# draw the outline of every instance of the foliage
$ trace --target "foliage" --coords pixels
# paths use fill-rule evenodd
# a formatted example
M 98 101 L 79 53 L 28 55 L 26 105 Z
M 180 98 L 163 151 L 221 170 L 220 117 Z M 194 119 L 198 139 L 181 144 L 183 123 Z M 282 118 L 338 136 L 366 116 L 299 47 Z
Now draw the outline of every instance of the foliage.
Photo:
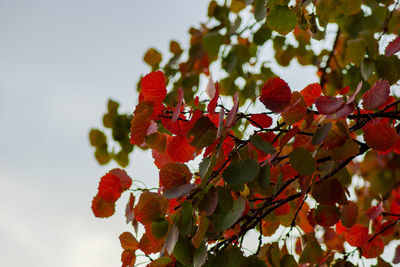
M 190 30 L 190 46 L 185 50 L 175 40 L 170 43 L 171 54 L 167 60 L 154 47 L 147 51 L 143 59 L 153 70 L 138 83 L 139 100 L 132 114 L 118 114 L 118 103 L 110 100 L 103 121 L 105 127 L 110 129 L 112 138 L 120 147 L 120 152 L 108 151 L 113 144 L 101 130 L 93 129 L 90 133 L 90 142 L 96 148 L 95 156 L 100 164 L 107 164 L 112 158 L 122 167 L 127 166 L 133 147 L 151 151 L 156 165 L 159 169 L 159 188 L 155 191 L 131 187 L 131 178 L 122 169 L 114 169 L 101 178 L 98 193 L 93 199 L 92 208 L 96 217 L 110 217 L 114 213 L 115 203 L 125 191 L 131 192 L 126 211 L 126 222 L 133 225 L 132 231 L 121 234 L 122 266 L 134 266 L 137 255 L 143 252 L 151 261 L 148 266 L 295 266 L 299 264 L 350 266 L 349 257 L 357 254 L 365 258 L 378 258 L 378 266 L 388 264 L 379 257 L 388 243 L 399 236 L 397 225 L 400 220 L 400 121 L 399 98 L 400 60 L 397 53 L 400 49 L 400 4 L 391 0 L 230 0 L 223 3 L 209 1 L 208 22 Z M 271 62 L 262 62 L 260 54 L 272 43 L 276 63 L 286 67 L 295 59 L 302 65 L 316 66 L 320 82 L 309 85 L 299 92 L 293 91 L 284 80 L 274 74 L 270 68 Z M 251 229 L 259 232 L 258 249 L 250 253 L 245 251 L 246 235 Z M 226 75 L 215 84 L 210 73 L 211 65 Z M 315 45 L 328 40 L 334 34 L 331 49 L 313 49 Z M 248 105 L 255 102 L 263 103 L 264 112 L 252 112 Z M 232 106 L 222 105 L 221 96 L 233 96 Z M 209 76 L 207 88 L 199 88 L 200 77 Z M 393 263 L 400 262 L 400 247 L 397 247 Z M 188 162 L 194 160 L 191 165 L 199 163 L 197 170 L 190 170 Z M 199 93 L 205 91 L 208 99 L 199 99 Z M 262 236 L 272 236 L 275 242 L 267 242 Z M 139 222 L 144 228 L 144 233 L 137 232 Z M 159 253 L 158 259 L 153 259 L 152 253 Z M 288 248 L 286 243 L 295 248 L 295 253 Z M 382 40 L 393 39 L 388 45 Z

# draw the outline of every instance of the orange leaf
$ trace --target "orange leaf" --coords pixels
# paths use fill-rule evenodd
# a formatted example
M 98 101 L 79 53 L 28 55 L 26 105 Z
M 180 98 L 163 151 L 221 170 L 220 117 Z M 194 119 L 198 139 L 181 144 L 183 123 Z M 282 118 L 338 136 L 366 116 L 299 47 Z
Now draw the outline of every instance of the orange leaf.
M 108 202 L 103 199 L 99 196 L 95 196 L 93 199 L 91 208 L 95 216 L 99 218 L 104 218 L 109 217 L 113 215 L 115 211 L 115 202 Z
M 136 250 L 138 247 L 138 242 L 134 236 L 129 232 L 123 232 L 119 237 L 122 248 L 126 250 Z
M 121 255 L 121 257 L 122 267 L 134 266 L 136 259 L 135 251 L 131 250 L 124 250 Z
M 163 166 L 160 170 L 159 174 L 159 178 L 160 186 L 165 190 L 167 190 L 173 188 L 177 186 L 182 185 L 189 183 L 192 177 L 192 174 L 189 169 L 185 164 L 181 163 L 177 163 L 173 162 L 174 163 L 169 163 Z
M 304 100 L 307 106 L 308 107 L 312 106 L 316 99 L 318 97 L 321 95 L 322 91 L 321 87 L 319 83 L 314 83 L 305 87 L 300 93 L 304 98 Z
M 168 200 L 160 194 L 146 191 L 140 195 L 139 201 L 135 207 L 134 212 L 136 219 L 140 222 L 145 225 L 150 223 L 161 217 L 164 217 L 168 206 Z
M 148 231 L 146 231 L 145 235 L 144 233 L 137 247 L 145 253 L 148 254 L 160 252 L 162 248 L 164 243 L 164 239 L 159 239 L 151 238 Z
M 141 145 L 144 143 L 145 139 L 148 129 L 151 124 L 151 119 L 150 117 L 153 111 L 153 109 L 150 103 L 146 102 L 140 102 L 136 107 L 135 112 L 134 110 L 134 115 L 131 121 L 131 138 L 130 140 L 133 145 Z
M 162 71 L 155 71 L 157 72 L 152 72 L 143 77 L 141 81 L 141 90 L 139 98 L 139 102 L 146 101 L 148 101 L 156 105 L 162 103 L 165 97 L 167 92 L 166 87 L 165 77 Z

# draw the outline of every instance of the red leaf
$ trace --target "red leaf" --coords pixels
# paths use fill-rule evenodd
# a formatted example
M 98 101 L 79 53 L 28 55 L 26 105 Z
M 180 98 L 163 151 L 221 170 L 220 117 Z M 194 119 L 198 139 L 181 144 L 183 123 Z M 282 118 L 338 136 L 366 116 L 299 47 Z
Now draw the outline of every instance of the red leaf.
M 114 202 L 118 200 L 121 195 L 121 193 L 127 189 L 131 186 L 132 182 L 131 178 L 126 174 L 126 172 L 120 169 L 113 169 L 108 173 L 101 178 L 98 189 L 98 196 L 99 196 L 106 201 L 110 202 Z
M 356 224 L 344 233 L 345 239 L 351 246 L 356 247 L 362 247 L 367 244 L 368 240 L 368 228 L 364 226 L 357 224 Z
M 365 110 L 373 110 L 384 104 L 389 97 L 390 90 L 388 81 L 384 80 L 379 80 L 362 96 L 363 102 L 362 104 Z
M 250 116 L 250 123 L 254 126 L 256 127 L 267 128 L 272 125 L 272 118 L 269 116 L 265 114 L 254 114 Z
M 352 227 L 355 223 L 358 217 L 358 206 L 353 202 L 349 202 L 349 204 L 342 207 L 342 211 L 341 220 L 342 224 L 348 228 Z
M 219 95 L 219 87 L 217 83 L 216 85 L 216 90 L 214 96 L 211 100 L 207 106 L 207 110 L 210 115 L 214 115 L 215 113 L 215 109 L 218 101 Z
M 119 237 L 122 248 L 126 250 L 136 250 L 138 247 L 138 242 L 134 236 L 129 232 L 123 232 Z
M 192 178 L 192 174 L 189 169 L 185 164 L 181 163 L 171 163 L 164 165 L 160 170 L 159 174 L 159 178 L 160 186 L 165 190 L 167 190 L 181 185 L 188 184 Z
M 191 128 L 193 128 L 193 127 L 196 122 L 202 115 L 200 110 L 197 110 L 192 113 L 192 118 L 191 116 L 190 120 L 186 120 L 186 117 L 182 114 L 178 117 L 182 119 L 183 120 L 178 120 L 174 122 L 169 118 L 162 117 L 161 120 L 162 125 L 169 131 L 174 134 L 177 135 L 186 135 Z
M 386 151 L 390 149 L 394 146 L 397 136 L 396 131 L 393 127 L 389 126 L 388 122 L 386 120 L 382 120 L 378 121 L 376 120 L 368 122 L 362 129 L 364 133 L 364 140 L 366 141 L 367 145 L 376 150 L 381 151 Z
M 397 264 L 400 263 L 400 246 L 399 244 L 396 248 L 395 253 L 395 255 L 392 262 L 393 264 Z
M 376 206 L 372 207 L 366 211 L 366 215 L 372 220 L 376 219 L 376 218 L 382 214 L 383 210 L 382 202 L 381 202 Z
M 180 114 L 181 109 L 183 101 L 184 93 L 182 88 L 178 88 L 178 100 L 177 104 L 174 109 L 171 121 L 174 122 L 177 120 Z
M 146 191 L 140 195 L 139 201 L 135 207 L 134 212 L 136 219 L 140 222 L 145 225 L 150 223 L 165 215 L 168 205 L 168 200 L 160 194 Z
M 318 205 L 316 209 L 314 211 L 314 219 L 316 223 L 325 227 L 333 226 L 334 225 L 339 221 L 340 217 L 340 210 L 336 206 L 332 206 Z
M 166 86 L 165 77 L 162 71 L 155 71 L 157 72 L 152 72 L 143 77 L 141 81 L 141 90 L 139 98 L 139 102 L 146 101 L 150 102 L 154 104 L 154 106 L 162 103 L 167 93 Z
M 167 144 L 167 153 L 169 157 L 172 161 L 179 162 L 186 162 L 192 160 L 196 155 L 196 148 L 190 145 L 187 138 L 184 136 L 174 136 Z
M 372 241 L 367 243 L 363 248 L 362 246 L 362 256 L 366 258 L 376 258 L 382 254 L 384 249 L 384 245 L 380 237 L 375 237 Z
M 311 107 L 314 102 L 315 102 L 316 98 L 320 96 L 322 92 L 322 91 L 321 87 L 319 83 L 314 83 L 305 87 L 300 93 L 304 98 L 304 100 L 306 103 L 307 107 Z
M 225 125 L 227 128 L 231 128 L 235 123 L 235 120 L 238 109 L 239 100 L 239 96 L 238 92 L 236 92 L 233 98 L 233 106 L 229 112 L 228 116 L 226 120 Z
M 290 104 L 291 96 L 291 91 L 287 83 L 279 77 L 275 77 L 268 80 L 266 84 L 262 87 L 261 92 L 260 100 L 264 105 L 268 109 L 274 112 L 279 113 L 284 110 L 284 108 Z
M 330 96 L 320 96 L 316 99 L 315 103 L 317 110 L 322 114 L 332 114 L 339 110 L 344 104 L 344 102 L 342 98 L 337 98 Z
M 148 131 L 148 129 L 151 124 L 151 117 L 153 110 L 153 109 L 150 103 L 146 102 L 140 102 L 136 107 L 134 113 L 134 115 L 131 122 L 131 137 L 130 142 L 134 145 L 139 145 L 139 146 L 143 144 Z
M 125 212 L 126 222 L 127 224 L 132 221 L 134 220 L 134 216 L 133 209 L 135 201 L 135 197 L 131 192 L 130 194 L 129 201 L 126 206 Z
M 385 56 L 388 57 L 393 55 L 399 51 L 400 51 L 400 36 L 398 36 L 388 44 L 385 50 Z
M 280 140 L 280 141 L 279 145 L 281 151 L 283 148 L 300 130 L 298 126 L 295 126 L 289 130 Z
M 115 202 L 108 202 L 98 196 L 95 196 L 93 199 L 91 208 L 95 216 L 99 218 L 104 218 L 109 217 L 113 215 L 115 211 Z

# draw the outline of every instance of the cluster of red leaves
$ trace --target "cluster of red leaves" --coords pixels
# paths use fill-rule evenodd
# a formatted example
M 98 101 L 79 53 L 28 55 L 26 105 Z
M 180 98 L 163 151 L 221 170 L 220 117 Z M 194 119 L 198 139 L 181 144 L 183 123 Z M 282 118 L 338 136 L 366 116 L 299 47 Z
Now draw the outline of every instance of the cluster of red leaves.
M 398 218 L 383 219 L 383 203 L 366 210 L 366 216 L 373 222 L 374 232 L 370 234 L 364 222 L 359 220 L 359 208 L 355 202 L 348 201 L 346 185 L 331 173 L 333 167 L 320 164 L 328 157 L 339 163 L 357 156 L 360 152 L 359 142 L 350 127 L 359 125 L 350 125 L 346 118 L 355 117 L 360 114 L 369 116 L 361 129 L 366 146 L 382 153 L 400 150 L 400 139 L 391 121 L 386 118 L 374 118 L 371 114 L 384 110 L 386 106 L 394 102 L 394 98 L 390 96 L 389 82 L 382 80 L 378 81 L 361 96 L 363 109 L 356 110 L 356 98 L 362 87 L 361 82 L 350 96 L 348 87 L 343 88 L 338 97 L 322 95 L 320 84 L 311 84 L 299 92 L 292 92 L 287 83 L 279 77 L 269 79 L 261 89 L 259 100 L 272 112 L 280 114 L 287 127 L 277 135 L 268 129 L 272 124 L 272 118 L 265 113 L 237 116 L 239 104 L 238 93 L 233 97 L 233 106 L 225 118 L 225 108 L 216 113 L 219 99 L 219 86 L 210 79 L 206 90 L 210 100 L 205 111 L 199 110 L 197 105 L 188 111 L 185 105 L 183 90 L 179 90 L 175 107 L 166 106 L 162 103 L 167 95 L 165 77 L 161 71 L 147 74 L 141 81 L 141 91 L 131 124 L 131 144 L 151 149 L 155 164 L 159 169 L 159 193 L 142 192 L 136 205 L 132 193 L 126 210 L 127 222 L 140 223 L 144 226 L 145 232 L 138 242 L 131 233 L 123 233 L 120 238 L 123 249 L 122 258 L 123 267 L 133 265 L 136 259 L 135 252 L 138 248 L 147 254 L 159 252 L 169 257 L 166 264 L 177 261 L 185 264 L 187 259 L 172 251 L 179 238 L 185 238 L 179 246 L 187 246 L 199 249 L 207 235 L 234 243 L 244 230 L 238 219 L 252 217 L 254 211 L 262 210 L 267 200 L 276 203 L 272 216 L 279 218 L 295 215 L 293 220 L 307 235 L 309 240 L 300 258 L 300 262 L 323 263 L 328 259 L 330 251 L 343 251 L 345 241 L 351 246 L 361 248 L 364 258 L 375 258 L 382 254 L 385 244 L 381 237 L 388 234 L 392 229 L 382 230 Z M 96 217 L 109 217 L 114 213 L 115 203 L 133 182 L 123 170 L 114 169 L 101 178 L 98 194 L 93 199 L 92 208 Z M 232 128 L 242 117 L 258 130 L 247 141 L 236 138 Z M 260 232 L 266 236 L 272 235 L 280 225 L 279 219 L 270 222 L 264 218 L 260 222 Z M 325 229 L 324 240 L 328 250 L 326 255 L 312 235 L 317 225 Z M 185 163 L 202 154 L 203 160 L 199 173 L 194 175 Z M 293 206 L 287 200 L 297 192 L 297 188 L 288 186 L 280 190 L 282 185 L 298 180 L 302 195 Z M 391 213 L 400 214 L 400 194 L 394 194 L 391 204 Z M 305 195 L 310 194 L 318 203 L 312 210 L 305 201 Z M 203 181 L 212 183 L 204 194 L 187 197 L 190 192 L 203 192 Z M 196 225 L 192 233 L 183 227 Z M 226 214 L 213 214 L 226 208 Z M 199 209 L 194 214 L 192 208 Z M 239 190 L 234 188 L 243 185 Z M 317 256 L 309 256 L 315 252 Z M 336 225 L 336 231 L 331 227 Z

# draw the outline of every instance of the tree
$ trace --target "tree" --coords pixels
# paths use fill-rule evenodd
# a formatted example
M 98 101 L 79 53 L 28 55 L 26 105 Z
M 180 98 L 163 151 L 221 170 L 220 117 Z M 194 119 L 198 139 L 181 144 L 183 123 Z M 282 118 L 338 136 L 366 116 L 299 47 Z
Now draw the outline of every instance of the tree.
M 121 167 L 127 166 L 132 149 L 150 149 L 159 172 L 159 189 L 131 188 L 132 180 L 123 169 L 113 169 L 101 178 L 98 193 L 93 199 L 92 209 L 96 217 L 105 218 L 113 215 L 116 202 L 125 190 L 131 193 L 126 208 L 126 221 L 133 226 L 132 231 L 120 234 L 122 249 L 122 266 L 134 266 L 138 250 L 148 256 L 151 266 L 293 266 L 300 264 L 331 264 L 335 266 L 352 266 L 348 260 L 351 256 L 378 259 L 378 266 L 389 265 L 380 257 L 386 245 L 399 237 L 398 223 L 400 219 L 400 123 L 399 96 L 400 60 L 396 54 L 400 49 L 400 3 L 390 0 L 268 0 L 233 0 L 222 3 L 210 0 L 207 23 L 190 29 L 190 48 L 184 49 L 175 41 L 170 42 L 171 55 L 162 65 L 162 55 L 154 48 L 148 49 L 143 59 L 153 70 L 138 83 L 139 99 L 133 114 L 119 114 L 118 103 L 110 100 L 102 122 L 113 138 L 110 142 L 101 130 L 92 129 L 89 135 L 98 162 L 103 165 L 114 159 Z M 276 63 L 287 67 L 294 58 L 302 65 L 317 66 L 320 82 L 309 85 L 299 92 L 292 91 L 286 82 L 272 72 L 269 62 L 260 62 L 259 52 L 272 42 Z M 259 232 L 258 249 L 251 252 L 245 251 L 246 235 L 250 230 Z M 315 50 L 314 42 L 329 40 L 327 28 L 335 31 L 331 49 Z M 225 73 L 226 77 L 215 83 L 210 73 L 211 64 Z M 265 107 L 264 112 L 251 112 L 251 104 L 260 101 Z M 199 88 L 200 75 L 209 76 L 206 88 Z M 120 145 L 120 152 L 110 152 L 108 148 L 113 141 Z M 200 162 L 195 170 L 189 168 L 187 162 L 195 159 Z M 234 97 L 230 105 L 223 104 L 221 96 Z M 393 263 L 400 263 L 400 245 L 394 256 Z M 144 233 L 138 233 L 138 224 L 144 225 Z M 262 236 L 273 236 L 273 242 L 266 241 Z M 199 99 L 199 91 L 208 93 Z M 288 249 L 290 243 L 296 252 Z

